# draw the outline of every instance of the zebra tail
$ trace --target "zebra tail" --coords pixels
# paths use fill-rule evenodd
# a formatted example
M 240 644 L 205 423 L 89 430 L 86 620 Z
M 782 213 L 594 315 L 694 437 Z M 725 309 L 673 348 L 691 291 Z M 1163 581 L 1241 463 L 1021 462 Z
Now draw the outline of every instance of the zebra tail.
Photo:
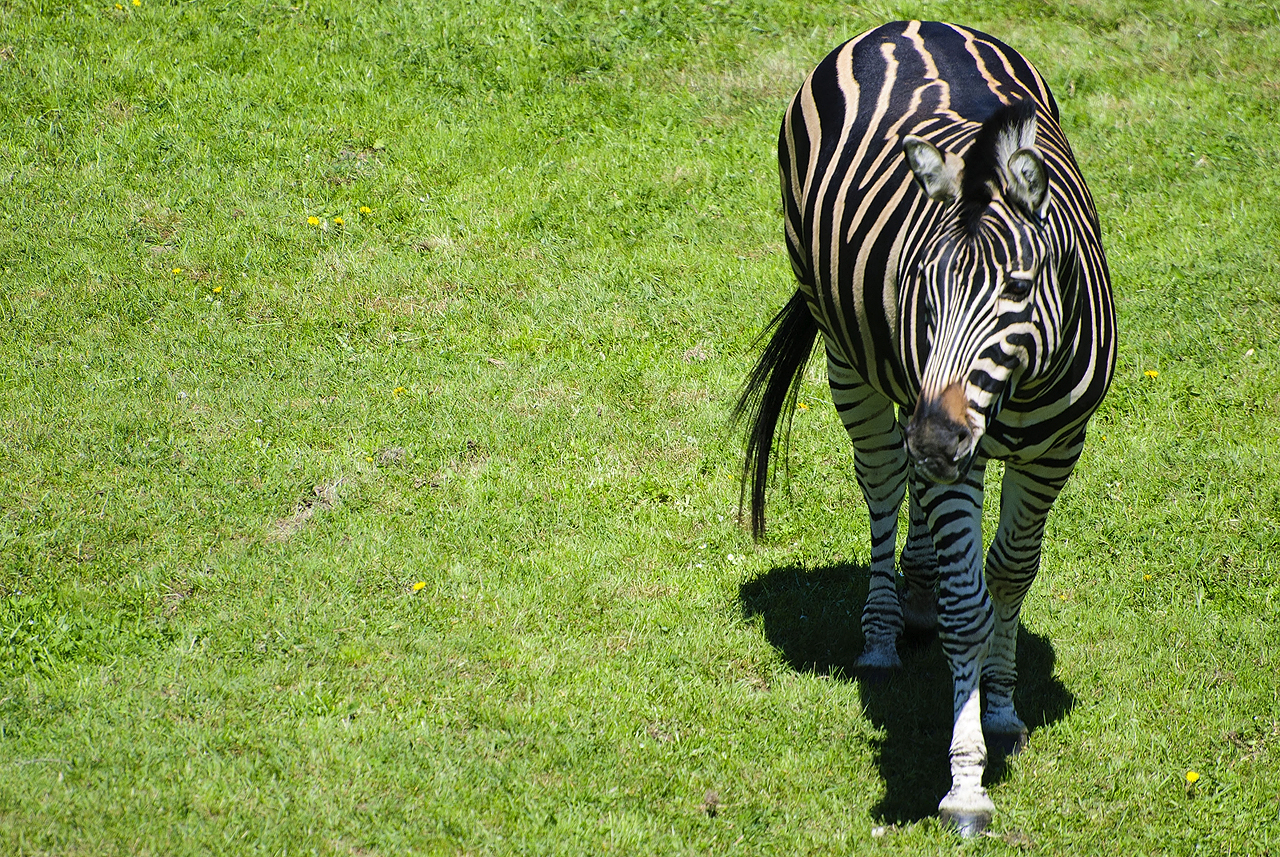
M 808 307 L 803 292 L 797 291 L 760 334 L 757 343 L 772 333 L 757 363 L 748 376 L 732 415 L 733 422 L 738 425 L 746 418 L 746 448 L 739 507 L 740 519 L 749 482 L 751 493 L 751 530 L 754 538 L 759 538 L 765 530 L 765 501 L 771 455 L 775 447 L 775 438 L 779 420 L 786 413 L 786 423 L 783 429 L 784 446 L 789 436 L 792 417 L 804 371 L 812 355 L 819 329 Z

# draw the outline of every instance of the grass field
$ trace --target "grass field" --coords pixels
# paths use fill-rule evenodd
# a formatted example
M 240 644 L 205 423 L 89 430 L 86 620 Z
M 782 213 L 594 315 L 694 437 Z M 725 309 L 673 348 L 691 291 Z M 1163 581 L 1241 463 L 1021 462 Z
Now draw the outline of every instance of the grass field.
M 1130 0 L 805 4 L 775 0 L 418 0 L 414 2 L 58 2 L 0 3 L 0 853 L 20 855 L 780 853 L 1280 854 L 1280 8 L 1275 3 Z M 1123 335 L 1117 376 L 1077 472 L 1050 519 L 1044 568 L 1024 610 L 1019 707 L 1033 729 L 1028 751 L 992 769 L 993 835 L 961 845 L 932 818 L 947 784 L 948 674 L 936 642 L 909 651 L 907 672 L 880 687 L 851 679 L 869 548 L 848 445 L 818 374 L 807 378 L 766 541 L 754 545 L 736 519 L 742 443 L 726 421 L 762 326 L 793 290 L 782 244 L 773 152 L 782 107 L 812 65 L 839 42 L 885 19 L 948 18 L 991 32 L 1029 55 L 1050 82 L 1102 218 Z

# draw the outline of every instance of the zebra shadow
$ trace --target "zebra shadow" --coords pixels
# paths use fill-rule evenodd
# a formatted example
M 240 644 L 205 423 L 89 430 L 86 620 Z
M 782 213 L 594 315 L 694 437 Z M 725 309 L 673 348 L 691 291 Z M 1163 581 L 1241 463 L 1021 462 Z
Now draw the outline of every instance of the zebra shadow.
M 869 569 L 866 565 L 846 563 L 813 568 L 777 567 L 740 585 L 739 600 L 745 616 L 761 620 L 765 636 L 795 671 L 858 683 L 865 717 L 884 735 L 872 747 L 885 789 L 884 797 L 871 809 L 874 818 L 888 824 L 905 824 L 937 815 L 937 804 L 950 788 L 948 753 L 952 728 L 951 675 L 937 635 L 905 640 L 899 647 L 905 668 L 880 681 L 860 677 L 854 663 L 862 648 L 861 612 L 867 594 Z M 1014 704 L 1031 731 L 1062 719 L 1075 706 L 1075 697 L 1053 674 L 1055 655 L 1049 640 L 1020 626 L 1017 645 L 1018 681 Z M 1008 775 L 1007 756 L 992 748 L 984 782 L 989 787 Z

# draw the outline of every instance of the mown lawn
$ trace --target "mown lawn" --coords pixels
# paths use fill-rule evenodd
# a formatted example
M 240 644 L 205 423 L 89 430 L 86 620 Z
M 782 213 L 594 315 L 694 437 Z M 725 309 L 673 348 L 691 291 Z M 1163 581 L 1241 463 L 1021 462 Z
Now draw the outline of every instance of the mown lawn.
M 20 855 L 694 853 L 1280 854 L 1280 71 L 1280 11 L 1273 3 L 1130 0 L 809 4 L 772 0 L 444 0 L 374 3 L 0 3 L 0 853 Z M 908 16 L 960 20 L 1021 48 L 1050 80 L 1103 222 L 1123 336 L 1118 374 L 1078 471 L 1051 517 L 1044 568 L 1024 610 L 1019 706 L 1033 728 L 1029 751 L 992 769 L 993 835 L 961 845 L 932 818 L 947 781 L 948 675 L 936 642 L 909 650 L 908 672 L 879 687 L 852 678 L 869 545 L 850 452 L 819 375 L 808 377 L 765 542 L 753 545 L 736 518 L 742 444 L 726 420 L 762 326 L 791 292 L 772 160 L 780 111 L 810 67 L 837 43 L 879 22 Z

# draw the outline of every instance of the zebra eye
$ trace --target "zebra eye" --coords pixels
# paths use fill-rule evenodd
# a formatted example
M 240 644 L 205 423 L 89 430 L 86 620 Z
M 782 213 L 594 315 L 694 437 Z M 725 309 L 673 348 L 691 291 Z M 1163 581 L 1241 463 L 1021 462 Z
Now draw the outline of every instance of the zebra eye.
M 1030 293 L 1034 284 L 1034 280 L 1030 278 L 1016 277 L 1010 276 L 1006 281 L 1004 293 L 1007 298 L 1020 301 L 1025 299 Z

